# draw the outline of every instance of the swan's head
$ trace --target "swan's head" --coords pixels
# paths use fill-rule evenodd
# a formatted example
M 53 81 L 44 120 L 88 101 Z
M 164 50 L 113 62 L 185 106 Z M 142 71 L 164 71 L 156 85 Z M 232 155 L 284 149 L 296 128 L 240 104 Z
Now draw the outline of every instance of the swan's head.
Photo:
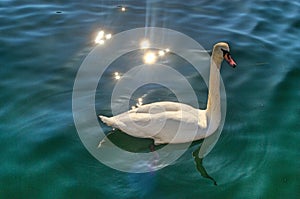
M 221 63 L 224 59 L 226 60 L 228 64 L 234 68 L 235 68 L 237 64 L 235 62 L 233 58 L 231 57 L 229 45 L 227 43 L 223 42 L 218 42 L 220 43 L 215 44 L 213 49 L 213 53 L 212 53 L 214 61 Z

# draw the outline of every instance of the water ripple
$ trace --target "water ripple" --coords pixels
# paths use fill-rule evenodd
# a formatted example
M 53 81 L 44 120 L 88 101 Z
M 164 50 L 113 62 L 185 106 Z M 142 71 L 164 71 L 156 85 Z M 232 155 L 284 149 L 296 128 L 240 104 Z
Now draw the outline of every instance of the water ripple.
M 28 1 L 2 0 L 0 4 L 0 45 L 1 62 L 0 73 L 1 81 L 0 85 L 1 93 L 0 97 L 1 141 L 0 194 L 5 198 L 22 198 L 28 194 L 36 198 L 50 197 L 56 198 L 98 195 L 109 198 L 117 198 L 121 197 L 134 198 L 141 197 L 145 198 L 167 196 L 171 198 L 225 198 L 267 198 L 290 197 L 299 195 L 298 153 L 300 108 L 299 69 L 300 2 L 295 0 L 291 1 L 280 0 L 272 1 L 244 1 L 240 0 L 224 1 L 215 0 L 193 1 L 89 1 L 55 2 L 41 1 L 37 3 Z M 218 41 L 229 41 L 232 53 L 238 63 L 238 67 L 234 70 L 223 64 L 222 75 L 227 94 L 228 110 L 223 133 L 215 148 L 203 161 L 207 171 L 219 183 L 217 187 L 198 173 L 191 153 L 199 146 L 194 146 L 182 157 L 173 164 L 152 174 L 131 175 L 112 170 L 93 159 L 83 147 L 77 135 L 72 119 L 71 98 L 73 83 L 77 71 L 83 59 L 94 46 L 92 37 L 98 29 L 103 28 L 115 33 L 133 28 L 155 26 L 170 28 L 182 32 L 195 39 L 208 50 Z M 109 99 L 110 90 L 104 90 L 101 96 L 106 99 L 97 98 L 97 109 L 110 112 Z M 120 12 L 119 5 L 125 5 L 128 12 Z M 152 101 L 157 93 L 151 92 Z M 202 92 L 206 89 L 197 89 Z

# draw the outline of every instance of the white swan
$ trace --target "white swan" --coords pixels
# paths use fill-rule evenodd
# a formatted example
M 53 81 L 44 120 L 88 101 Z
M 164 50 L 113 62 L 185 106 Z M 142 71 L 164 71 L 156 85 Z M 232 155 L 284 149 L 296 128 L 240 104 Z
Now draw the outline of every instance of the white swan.
M 209 90 L 207 108 L 203 110 L 196 109 L 191 106 L 185 104 L 174 102 L 157 102 L 140 106 L 134 109 L 109 118 L 101 115 L 99 115 L 100 119 L 109 126 L 120 129 L 122 131 L 132 136 L 142 138 L 149 138 L 153 139 L 155 145 L 171 143 L 173 144 L 190 142 L 208 137 L 210 135 L 215 132 L 219 125 L 221 120 L 220 89 L 220 70 L 223 59 L 227 61 L 230 66 L 235 67 L 236 65 L 235 61 L 231 58 L 229 51 L 229 47 L 227 43 L 221 42 L 214 45 L 211 58 L 209 84 Z

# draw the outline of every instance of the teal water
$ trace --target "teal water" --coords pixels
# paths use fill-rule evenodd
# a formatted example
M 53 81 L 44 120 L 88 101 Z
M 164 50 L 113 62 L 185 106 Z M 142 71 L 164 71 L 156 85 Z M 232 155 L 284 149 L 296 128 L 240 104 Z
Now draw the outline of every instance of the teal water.
M 299 124 L 300 108 L 300 56 L 300 4 L 297 0 L 289 1 L 280 0 L 272 1 L 257 0 L 249 1 L 230 0 L 196 1 L 65 1 L 24 1 L 6 0 L 0 2 L 0 53 L 1 61 L 0 74 L 0 106 L 0 198 L 205 198 L 300 198 Z M 218 182 L 217 187 L 209 180 L 202 177 L 196 169 L 192 153 L 198 146 L 194 146 L 173 164 L 158 171 L 144 174 L 131 174 L 114 170 L 97 161 L 84 147 L 77 134 L 72 115 L 72 91 L 76 73 L 87 54 L 95 47 L 94 38 L 99 28 L 107 29 L 115 34 L 126 30 L 146 26 L 164 27 L 179 31 L 193 38 L 207 49 L 219 41 L 229 41 L 233 55 L 239 66 L 234 70 L 229 67 L 222 67 L 222 76 L 226 90 L 227 100 L 227 115 L 223 131 L 218 142 L 210 154 L 204 159 L 203 163 L 207 171 Z M 172 98 L 168 90 L 156 93 L 152 87 L 144 90 L 151 98 L 149 100 Z M 97 100 L 97 112 L 109 115 L 110 110 L 104 98 Z M 128 8 L 126 12 L 120 12 L 119 5 L 124 5 Z M 104 89 L 103 96 L 108 96 L 112 91 Z M 197 78 L 191 80 L 197 83 Z

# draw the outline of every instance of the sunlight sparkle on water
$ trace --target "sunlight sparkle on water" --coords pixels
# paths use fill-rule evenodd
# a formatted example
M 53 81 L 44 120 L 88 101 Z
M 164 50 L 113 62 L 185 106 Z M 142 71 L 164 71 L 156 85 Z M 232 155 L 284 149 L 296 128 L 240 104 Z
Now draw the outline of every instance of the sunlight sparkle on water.
M 115 75 L 115 79 L 118 80 L 122 77 L 121 76 L 118 72 L 115 72 L 114 75 Z
M 158 55 L 162 57 L 163 56 L 165 55 L 165 51 L 161 50 L 159 50 L 158 53 Z
M 147 52 L 144 56 L 143 58 L 144 62 L 144 63 L 149 64 L 154 64 L 156 62 L 157 58 L 157 57 L 154 52 Z
M 100 31 L 99 31 L 96 37 L 95 42 L 97 44 L 103 45 L 105 42 L 105 40 L 108 40 L 112 38 L 112 34 L 108 33 L 109 34 L 104 34 L 106 33 L 102 30 Z
M 143 105 L 143 99 L 142 98 L 138 98 L 138 103 L 135 105 L 138 107 L 142 105 Z
M 102 43 L 103 45 L 104 41 L 103 39 L 104 35 L 104 31 L 99 31 L 96 37 L 95 42 L 95 43 L 100 44 Z

